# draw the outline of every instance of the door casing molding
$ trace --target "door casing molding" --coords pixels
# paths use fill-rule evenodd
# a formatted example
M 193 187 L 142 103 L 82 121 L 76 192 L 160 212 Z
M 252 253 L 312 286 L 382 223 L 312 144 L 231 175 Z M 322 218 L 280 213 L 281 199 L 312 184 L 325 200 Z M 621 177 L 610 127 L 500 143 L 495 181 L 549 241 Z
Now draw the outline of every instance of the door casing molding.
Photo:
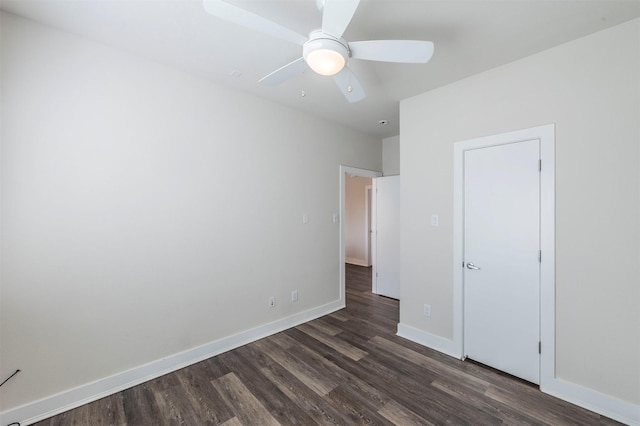
M 552 382 L 555 377 L 555 124 L 549 124 L 531 128 L 458 142 L 454 144 L 454 159 L 453 262 L 453 345 L 456 349 L 456 355 L 460 358 L 464 356 L 463 315 L 464 294 L 463 289 L 464 233 L 463 229 L 464 211 L 464 151 L 536 139 L 540 140 L 540 153 L 542 164 L 540 175 L 540 244 L 542 255 L 540 274 L 540 339 L 541 343 L 540 368 L 540 389 Z

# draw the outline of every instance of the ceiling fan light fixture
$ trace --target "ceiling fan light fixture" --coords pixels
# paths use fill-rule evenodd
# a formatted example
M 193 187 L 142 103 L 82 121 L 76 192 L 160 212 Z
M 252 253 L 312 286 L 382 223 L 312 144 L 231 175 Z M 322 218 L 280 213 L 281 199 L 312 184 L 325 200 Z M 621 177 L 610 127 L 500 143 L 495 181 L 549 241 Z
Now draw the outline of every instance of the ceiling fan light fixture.
M 312 52 L 307 56 L 306 61 L 310 68 L 317 73 L 321 75 L 328 76 L 334 75 L 341 71 L 346 62 L 343 56 L 334 50 L 326 49 L 319 49 Z
M 320 29 L 315 29 L 306 37 L 288 28 L 236 5 L 234 0 L 201 0 L 206 11 L 213 16 L 264 34 L 276 37 L 303 47 L 303 55 L 267 75 L 258 81 L 260 85 L 275 86 L 304 73 L 307 66 L 320 75 L 331 76 L 346 99 L 351 103 L 359 102 L 366 97 L 365 90 L 347 64 L 348 59 L 398 63 L 427 63 L 435 51 L 433 42 L 417 40 L 363 40 L 349 43 L 342 37 L 354 16 L 361 0 L 315 0 L 317 6 L 322 12 L 322 25 Z
M 345 44 L 334 38 L 330 38 L 318 37 L 319 34 L 312 33 L 310 40 L 305 43 L 303 47 L 303 57 L 308 66 L 315 72 L 321 75 L 328 76 L 335 75 L 345 67 L 348 56 L 348 50 Z M 320 36 L 328 37 L 321 33 Z

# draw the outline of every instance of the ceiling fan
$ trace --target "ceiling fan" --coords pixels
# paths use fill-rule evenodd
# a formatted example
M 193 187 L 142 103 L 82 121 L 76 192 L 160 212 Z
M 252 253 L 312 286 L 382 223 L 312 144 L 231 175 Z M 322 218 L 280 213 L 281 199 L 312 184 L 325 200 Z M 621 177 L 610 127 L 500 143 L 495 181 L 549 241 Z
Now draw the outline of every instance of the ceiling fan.
M 302 57 L 287 64 L 259 80 L 260 85 L 277 85 L 302 73 L 307 66 L 320 75 L 331 76 L 349 102 L 358 102 L 366 97 L 365 91 L 346 63 L 349 58 L 366 60 L 405 63 L 427 63 L 434 53 L 434 44 L 429 41 L 403 40 L 379 40 L 347 42 L 342 36 L 350 22 L 361 0 L 316 0 L 317 6 L 322 12 L 322 28 L 311 31 L 309 36 L 305 36 L 237 6 L 227 3 L 223 0 L 203 0 L 204 10 L 217 17 L 231 22 L 302 46 Z

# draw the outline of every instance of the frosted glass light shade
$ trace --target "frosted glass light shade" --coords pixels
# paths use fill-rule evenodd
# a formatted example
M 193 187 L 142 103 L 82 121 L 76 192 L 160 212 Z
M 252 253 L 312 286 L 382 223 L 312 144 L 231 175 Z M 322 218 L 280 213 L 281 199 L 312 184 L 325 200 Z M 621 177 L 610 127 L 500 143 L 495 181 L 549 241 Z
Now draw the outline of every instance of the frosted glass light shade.
M 306 60 L 307 63 L 312 70 L 321 75 L 329 76 L 334 75 L 341 71 L 346 62 L 344 57 L 339 53 L 333 50 L 327 49 L 318 49 L 308 54 Z
M 311 37 L 303 46 L 303 57 L 308 66 L 315 72 L 321 75 L 329 76 L 334 75 L 341 71 L 345 66 L 348 55 L 348 49 L 345 41 L 332 38 L 321 32 L 312 32 Z

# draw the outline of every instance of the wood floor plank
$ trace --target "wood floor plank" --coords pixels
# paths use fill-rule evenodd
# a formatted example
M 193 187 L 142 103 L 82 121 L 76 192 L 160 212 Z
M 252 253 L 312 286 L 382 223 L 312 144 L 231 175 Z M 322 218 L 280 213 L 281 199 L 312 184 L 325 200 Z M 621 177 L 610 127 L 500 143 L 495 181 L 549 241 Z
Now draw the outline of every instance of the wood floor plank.
M 176 372 L 185 397 L 195 410 L 196 417 L 200 422 L 214 424 L 221 424 L 236 416 L 212 384 L 212 381 L 218 378 L 208 367 L 206 363 L 198 363 L 190 368 L 186 368 Z
M 511 426 L 534 425 L 539 424 L 538 420 L 534 419 L 519 411 L 515 411 L 506 405 L 488 401 L 485 397 L 483 389 L 476 388 L 466 383 L 448 378 L 438 378 L 430 384 L 435 388 L 446 393 L 459 401 L 460 404 L 479 411 L 488 413 L 501 423 L 507 424 Z
M 359 377 L 348 372 L 341 368 L 336 364 L 321 356 L 311 349 L 304 346 L 300 346 L 291 349 L 291 355 L 301 360 L 317 365 L 322 368 L 330 379 L 339 384 L 338 386 L 348 387 L 352 392 L 366 396 L 368 402 L 377 406 L 384 404 L 389 398 L 386 394 Z
M 343 330 L 340 328 L 332 325 L 326 321 L 321 318 L 316 320 L 305 323 L 309 326 L 317 330 L 330 336 L 335 336 Z
M 157 404 L 153 393 L 147 383 L 126 390 L 122 392 L 123 398 L 123 406 L 128 424 L 133 425 L 143 425 L 147 423 L 166 424 L 165 420 L 162 416 Z
M 470 376 L 462 372 L 456 368 L 436 360 L 407 348 L 382 337 L 376 336 L 371 341 L 371 345 L 375 348 L 381 351 L 385 351 L 394 356 L 413 363 L 422 368 L 440 374 L 454 377 L 467 382 L 472 382 L 473 386 L 485 390 L 489 388 L 491 384 L 487 381 L 481 379 L 474 376 Z
M 489 397 L 506 405 L 544 424 L 551 424 L 561 426 L 575 426 L 589 424 L 596 424 L 600 416 L 585 410 L 568 415 L 564 410 L 553 409 L 553 405 L 560 401 L 546 400 L 538 398 L 530 398 L 527 404 L 523 406 L 520 399 L 520 395 L 505 391 L 501 389 L 492 386 L 484 393 Z
M 266 367 L 262 369 L 263 374 L 273 382 L 291 399 L 292 403 L 306 411 L 316 424 L 324 425 L 329 424 L 345 424 L 345 419 L 341 413 L 323 399 L 316 396 L 318 395 L 283 368 L 279 366 Z
M 345 322 L 349 320 L 349 316 L 346 310 L 339 310 L 341 311 L 337 311 L 330 314 L 328 315 L 332 318 L 334 318 L 342 322 Z
M 447 413 L 449 419 L 455 419 L 456 423 L 476 425 L 498 425 L 502 423 L 493 410 L 482 410 L 470 403 L 472 401 L 462 403 L 457 397 L 441 390 L 433 385 L 437 379 L 437 375 L 433 372 L 422 369 L 406 360 L 400 360 L 392 355 L 380 352 L 376 353 L 377 361 L 398 373 L 403 377 L 412 377 L 418 383 L 425 386 L 419 396 L 424 402 L 424 406 L 430 407 L 438 409 L 440 413 Z M 481 393 L 477 393 L 479 398 Z
M 244 426 L 237 417 L 234 417 L 230 419 L 223 423 L 221 423 L 221 426 Z
M 327 335 L 306 324 L 304 324 L 297 327 L 296 328 L 301 331 L 322 342 L 356 361 L 357 361 L 367 355 L 368 353 L 344 341 L 337 339 L 333 336 Z
M 53 426 L 72 425 L 83 426 L 89 424 L 99 426 L 122 426 L 127 425 L 123 404 L 123 396 L 121 392 L 101 399 L 97 403 L 84 405 L 51 418 L 39 423 L 43 425 Z
M 249 348 L 244 347 L 237 350 L 235 356 L 223 355 L 222 359 L 225 364 L 229 366 L 243 383 L 250 383 L 252 393 L 280 424 L 307 424 L 312 422 L 311 418 L 302 410 L 298 408 L 295 404 L 291 404 L 291 400 L 280 390 L 278 386 L 267 378 L 262 372 L 259 365 L 255 364 L 253 353 Z
M 396 331 L 399 318 L 399 301 L 371 294 L 371 268 L 346 265 L 346 308 L 310 322 L 276 334 L 51 418 L 36 424 L 49 426 L 88 425 L 220 425 L 233 426 L 390 424 L 401 425 L 462 425 L 555 426 L 559 425 L 616 426 L 620 423 L 542 393 L 533 385 L 472 361 L 461 361 L 397 336 Z
M 298 379 L 304 383 L 317 394 L 322 396 L 328 393 L 337 386 L 337 383 L 328 379 L 323 372 L 306 363 L 300 361 L 293 357 L 288 353 L 282 352 L 278 346 L 267 341 L 263 341 L 253 342 L 258 347 L 276 362 L 286 369 L 292 372 Z
M 338 406 L 342 412 L 346 413 L 349 418 L 348 424 L 362 424 L 389 425 L 394 425 L 377 412 L 377 407 L 373 409 L 366 403 L 366 399 L 359 394 L 342 385 L 331 391 L 325 398 L 331 401 L 333 405 Z
M 89 404 L 86 406 L 88 410 L 88 417 L 92 424 L 98 426 L 123 426 L 127 424 L 127 420 L 125 415 L 123 403 L 123 398 L 122 394 L 113 394 L 102 399 L 100 404 Z
M 286 334 L 291 338 L 295 340 L 298 344 L 308 348 L 312 350 L 316 353 L 324 357 L 325 355 L 336 353 L 337 351 L 324 343 L 313 338 L 307 334 L 301 331 L 296 328 L 293 328 L 286 331 Z
M 255 397 L 251 392 L 240 380 L 235 373 L 230 373 L 211 382 L 228 405 L 233 408 L 236 415 L 241 424 L 246 425 L 280 426 L 280 424 L 265 408 Z
M 378 410 L 379 414 L 395 425 L 418 426 L 438 426 L 426 420 L 422 417 L 391 399 Z
M 339 358 L 332 356 L 328 357 L 346 370 L 379 388 L 385 389 L 386 393 L 393 399 L 399 401 L 408 408 L 428 420 L 437 424 L 451 423 L 460 425 L 467 424 L 493 424 L 493 421 L 481 423 L 465 421 L 460 412 L 459 404 L 450 397 L 445 397 L 431 387 L 430 383 L 436 376 L 428 372 L 422 373 L 418 376 L 408 376 L 403 374 L 386 360 L 377 354 L 373 353 L 359 362 L 355 362 L 345 357 Z M 479 413 L 481 417 L 484 413 Z
M 191 424 L 196 421 L 197 417 L 196 408 L 191 405 L 189 401 L 185 400 L 184 389 L 182 386 L 178 385 L 172 388 L 155 391 L 154 396 L 160 412 L 160 418 L 167 424 Z
M 201 373 L 211 380 L 221 377 L 231 372 L 224 364 L 219 357 L 213 357 L 208 359 L 187 368 L 197 367 L 196 366 L 200 369 Z

